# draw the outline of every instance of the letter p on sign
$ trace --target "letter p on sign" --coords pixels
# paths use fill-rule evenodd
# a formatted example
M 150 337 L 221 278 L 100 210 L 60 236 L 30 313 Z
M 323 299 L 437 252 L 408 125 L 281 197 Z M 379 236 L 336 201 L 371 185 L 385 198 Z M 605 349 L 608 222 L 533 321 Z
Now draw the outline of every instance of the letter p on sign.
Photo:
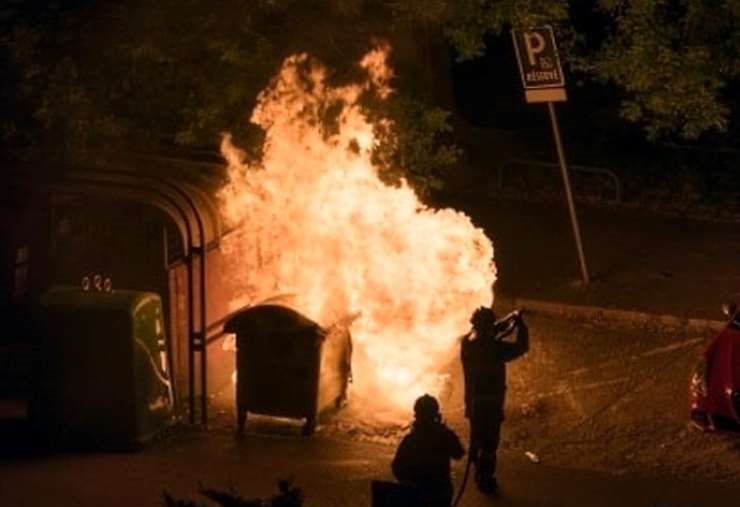
M 523 32 L 523 38 L 529 65 L 534 67 L 537 63 L 536 57 L 539 53 L 543 52 L 546 46 L 544 37 L 537 32 Z

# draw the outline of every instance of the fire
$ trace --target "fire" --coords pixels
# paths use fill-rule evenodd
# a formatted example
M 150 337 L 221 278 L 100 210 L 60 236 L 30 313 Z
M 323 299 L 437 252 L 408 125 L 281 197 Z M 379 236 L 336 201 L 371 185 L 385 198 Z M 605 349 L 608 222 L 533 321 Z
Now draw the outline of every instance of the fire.
M 492 304 L 495 273 L 492 242 L 463 214 L 451 209 L 432 209 L 424 205 L 404 180 L 397 187 L 382 183 L 371 161 L 371 151 L 376 142 L 373 127 L 357 103 L 362 93 L 371 92 L 384 99 L 392 93 L 389 82 L 393 74 L 386 64 L 388 48 L 382 47 L 369 52 L 360 63 L 367 75 L 366 81 L 335 88 L 327 83 L 327 70 L 304 53 L 286 58 L 278 75 L 260 95 L 250 120 L 265 130 L 262 160 L 249 162 L 226 134 L 221 150 L 228 163 L 229 180 L 220 193 L 221 211 L 235 230 L 224 241 L 223 250 L 229 260 L 236 295 L 232 303 L 234 309 L 280 295 L 290 294 L 290 305 L 325 326 L 348 321 L 354 342 L 353 370 L 354 374 L 353 396 L 362 398 L 370 410 L 399 408 L 407 412 L 413 400 L 425 392 L 436 393 L 440 386 L 440 372 L 456 353 L 458 338 L 469 328 L 469 316 L 477 306 Z M 330 108 L 338 113 L 335 129 L 324 129 L 320 121 Z

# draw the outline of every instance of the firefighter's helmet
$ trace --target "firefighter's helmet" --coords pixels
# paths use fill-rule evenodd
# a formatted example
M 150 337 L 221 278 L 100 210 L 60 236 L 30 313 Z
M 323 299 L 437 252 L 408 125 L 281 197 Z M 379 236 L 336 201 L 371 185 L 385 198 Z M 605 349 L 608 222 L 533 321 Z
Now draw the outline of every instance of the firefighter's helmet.
M 474 328 L 479 331 L 491 329 L 496 322 L 496 316 L 493 310 L 488 307 L 482 306 L 475 310 L 471 317 L 470 321 Z
M 440 419 L 440 409 L 438 401 L 432 396 L 428 394 L 425 394 L 417 399 L 414 405 L 414 409 L 415 419 L 418 421 L 422 421 L 426 422 Z

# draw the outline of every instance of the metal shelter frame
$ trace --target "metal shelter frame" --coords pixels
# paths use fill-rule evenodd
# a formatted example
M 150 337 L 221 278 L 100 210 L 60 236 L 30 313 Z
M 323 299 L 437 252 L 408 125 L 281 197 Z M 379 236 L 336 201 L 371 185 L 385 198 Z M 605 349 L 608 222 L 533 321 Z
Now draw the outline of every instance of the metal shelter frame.
M 200 423 L 206 427 L 208 420 L 207 393 L 207 343 L 206 338 L 208 326 L 206 303 L 207 279 L 207 252 L 218 245 L 223 229 L 217 206 L 204 190 L 182 179 L 140 172 L 143 164 L 138 162 L 136 171 L 121 169 L 75 167 L 51 177 L 47 182 L 52 194 L 56 192 L 131 201 L 152 206 L 160 210 L 173 220 L 183 240 L 184 261 L 187 267 L 188 305 L 187 333 L 188 337 L 188 366 L 189 422 L 194 425 L 196 418 L 196 396 L 200 402 Z M 166 163 L 213 168 L 213 164 L 154 157 L 160 163 Z M 196 305 L 195 288 L 195 265 L 198 261 L 198 300 Z M 199 382 L 196 382 L 196 365 L 199 373 Z M 127 167 L 126 163 L 115 166 Z

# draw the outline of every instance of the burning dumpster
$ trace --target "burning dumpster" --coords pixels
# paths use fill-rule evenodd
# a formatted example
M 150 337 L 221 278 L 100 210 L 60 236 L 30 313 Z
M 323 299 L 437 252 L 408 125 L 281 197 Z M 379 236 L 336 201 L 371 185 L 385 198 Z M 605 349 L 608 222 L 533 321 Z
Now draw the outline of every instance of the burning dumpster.
M 96 292 L 72 288 L 58 288 L 50 291 L 42 298 L 40 316 L 42 322 L 39 372 L 32 413 L 35 423 L 52 442 L 110 449 L 135 448 L 167 427 L 173 420 L 173 394 L 170 380 L 161 299 L 154 293 L 124 290 Z
M 243 432 L 246 422 L 247 412 L 283 417 L 304 418 L 303 434 L 311 434 L 315 429 L 317 415 L 331 408 L 339 408 L 346 399 L 347 387 L 351 374 L 351 339 L 347 329 L 336 325 L 326 329 L 292 309 L 277 305 L 259 305 L 240 312 L 225 323 L 224 331 L 237 334 L 237 361 L 236 404 L 238 432 Z

